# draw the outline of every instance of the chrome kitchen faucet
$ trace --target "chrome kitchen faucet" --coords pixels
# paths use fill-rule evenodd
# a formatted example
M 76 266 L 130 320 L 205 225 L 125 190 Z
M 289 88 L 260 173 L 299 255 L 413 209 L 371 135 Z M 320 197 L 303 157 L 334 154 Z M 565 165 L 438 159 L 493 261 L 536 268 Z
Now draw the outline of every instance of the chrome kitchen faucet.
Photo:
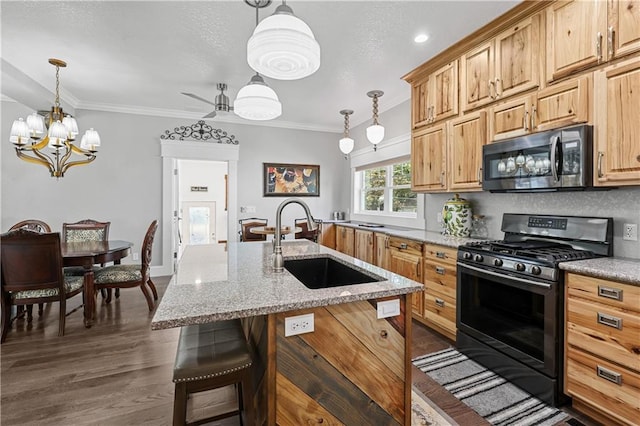
M 287 205 L 292 203 L 296 203 L 300 205 L 304 208 L 307 217 L 308 225 L 308 229 L 311 231 L 315 230 L 317 226 L 306 203 L 299 199 L 295 198 L 290 198 L 283 201 L 278 207 L 276 211 L 276 222 L 274 239 L 273 260 L 273 268 L 275 272 L 279 272 L 283 271 L 284 262 L 282 254 L 282 249 L 281 244 L 282 240 L 281 227 L 281 216 L 283 208 Z

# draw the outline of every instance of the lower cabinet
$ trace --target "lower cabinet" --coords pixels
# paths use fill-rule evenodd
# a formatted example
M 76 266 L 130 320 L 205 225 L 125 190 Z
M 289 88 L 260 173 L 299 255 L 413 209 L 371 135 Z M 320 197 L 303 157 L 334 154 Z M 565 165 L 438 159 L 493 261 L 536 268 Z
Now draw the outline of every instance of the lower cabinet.
M 354 257 L 369 263 L 374 264 L 374 232 L 360 229 L 355 229 L 355 242 Z
M 353 228 L 345 226 L 336 225 L 336 240 L 335 249 L 343 253 L 352 257 L 355 257 L 355 233 Z
M 374 233 L 375 247 L 374 264 L 379 267 L 385 269 L 389 269 L 389 257 L 388 253 L 389 245 L 389 236 L 383 233 Z
M 566 277 L 565 384 L 565 393 L 572 397 L 574 407 L 604 424 L 635 425 L 640 417 L 640 287 L 591 277 L 568 273 Z
M 389 237 L 389 247 L 388 251 L 389 267 L 390 271 L 418 282 L 423 282 L 423 274 L 422 269 L 423 265 L 422 258 L 422 243 L 395 237 Z M 412 294 L 412 312 L 415 317 L 422 318 L 424 308 L 423 306 L 424 300 L 423 292 L 418 292 Z
M 318 243 L 324 246 L 332 249 L 336 249 L 336 227 L 333 223 L 325 222 L 320 223 L 320 230 L 318 238 Z
M 430 244 L 424 244 L 424 309 L 421 322 L 452 340 L 455 340 L 456 330 L 456 265 L 457 249 L 453 248 Z

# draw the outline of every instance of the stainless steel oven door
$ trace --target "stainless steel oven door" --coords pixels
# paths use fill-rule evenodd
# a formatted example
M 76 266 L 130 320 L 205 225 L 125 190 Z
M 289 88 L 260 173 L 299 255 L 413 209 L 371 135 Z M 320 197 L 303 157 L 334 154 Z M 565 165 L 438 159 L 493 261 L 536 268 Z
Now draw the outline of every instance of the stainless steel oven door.
M 557 377 L 559 370 L 561 345 L 560 340 L 561 308 L 560 310 L 558 283 L 542 282 L 510 276 L 491 270 L 486 270 L 459 262 L 457 268 L 457 330 L 466 334 L 504 354 L 550 377 Z

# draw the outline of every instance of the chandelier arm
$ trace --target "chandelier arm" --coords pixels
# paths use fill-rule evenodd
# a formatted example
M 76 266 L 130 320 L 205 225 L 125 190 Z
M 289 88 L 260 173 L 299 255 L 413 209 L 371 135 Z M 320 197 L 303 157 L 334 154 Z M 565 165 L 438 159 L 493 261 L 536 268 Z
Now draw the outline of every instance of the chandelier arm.
M 72 151 L 78 154 L 84 155 L 87 156 L 94 156 L 95 158 L 95 152 L 98 152 L 96 151 L 91 152 L 93 151 L 83 149 L 73 144 L 70 144 L 70 147 Z
M 96 159 L 96 155 L 90 155 L 84 160 L 79 160 L 70 162 L 63 165 L 61 169 L 61 175 L 65 175 L 64 174 L 70 167 L 89 164 L 90 163 Z
M 35 156 L 37 157 L 33 157 L 25 153 L 20 149 L 16 147 L 16 153 L 18 157 L 24 161 L 34 164 L 42 165 L 48 168 L 52 175 L 54 171 L 52 160 L 36 151 L 33 151 Z
M 45 148 L 48 144 L 49 142 L 49 138 L 47 134 L 44 138 L 36 143 L 34 143 L 27 149 L 34 150 L 41 150 Z

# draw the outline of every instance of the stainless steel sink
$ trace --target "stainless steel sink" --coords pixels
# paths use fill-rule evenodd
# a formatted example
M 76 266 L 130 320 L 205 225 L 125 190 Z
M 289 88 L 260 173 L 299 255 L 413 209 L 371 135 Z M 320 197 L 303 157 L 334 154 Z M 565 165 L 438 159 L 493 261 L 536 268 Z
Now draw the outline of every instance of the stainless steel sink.
M 284 260 L 284 268 L 293 275 L 308 288 L 313 289 L 318 289 L 373 282 L 384 281 L 385 279 L 376 275 L 363 272 L 341 262 L 330 256 L 320 256 L 320 257 Z

